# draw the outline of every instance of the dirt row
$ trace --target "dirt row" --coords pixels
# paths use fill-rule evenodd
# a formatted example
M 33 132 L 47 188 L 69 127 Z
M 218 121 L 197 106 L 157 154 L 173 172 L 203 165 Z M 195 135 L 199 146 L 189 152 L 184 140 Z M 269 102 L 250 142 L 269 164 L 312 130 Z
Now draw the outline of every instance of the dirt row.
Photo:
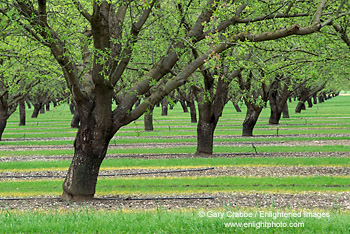
M 298 158 L 329 157 L 350 157 L 350 152 L 286 152 L 282 153 L 277 152 L 273 153 L 224 153 L 209 155 L 195 155 L 190 153 L 178 154 L 121 154 L 115 155 L 111 154 L 107 154 L 106 160 L 116 158 L 128 158 L 151 159 L 170 159 L 193 158 L 234 158 L 238 157 L 253 158 L 274 158 L 278 157 L 293 158 Z M 1 157 L 0 158 L 0 162 L 29 161 L 48 161 L 67 160 L 71 160 L 73 156 L 61 155 L 44 156 L 42 155 L 32 155 L 30 156 Z
M 178 209 L 182 208 L 187 209 L 201 209 L 205 210 L 225 207 L 230 208 L 254 207 L 255 208 L 290 208 L 294 209 L 317 208 L 337 210 L 342 209 L 350 210 L 350 193 L 318 193 L 314 192 L 310 193 L 283 194 L 277 193 L 249 193 L 233 192 L 231 193 L 220 193 L 212 194 L 208 193 L 194 194 L 184 194 L 162 195 L 122 197 L 100 197 L 100 199 L 79 203 L 72 202 L 68 203 L 57 197 L 53 198 L 38 198 L 11 200 L 0 199 L 0 210 L 4 209 L 9 210 L 17 209 L 20 210 L 29 210 L 38 209 L 38 210 L 61 209 L 66 210 L 79 208 L 96 210 L 101 209 L 105 210 L 138 209 Z
M 260 142 L 215 142 L 214 145 L 217 146 L 226 146 L 243 147 L 250 146 L 254 147 L 275 146 L 313 146 L 336 145 L 342 145 L 346 146 L 350 145 L 350 140 L 313 140 L 311 141 L 282 141 Z M 193 142 L 183 142 L 179 143 L 146 143 L 124 144 L 114 144 L 109 145 L 109 149 L 130 149 L 141 148 L 145 149 L 158 148 L 170 148 L 175 147 L 190 146 L 195 147 L 197 143 Z M 40 146 L 36 145 L 26 146 L 9 146 L 1 145 L 0 150 L 15 151 L 19 151 L 50 150 L 60 150 L 73 149 L 73 145 L 50 145 Z

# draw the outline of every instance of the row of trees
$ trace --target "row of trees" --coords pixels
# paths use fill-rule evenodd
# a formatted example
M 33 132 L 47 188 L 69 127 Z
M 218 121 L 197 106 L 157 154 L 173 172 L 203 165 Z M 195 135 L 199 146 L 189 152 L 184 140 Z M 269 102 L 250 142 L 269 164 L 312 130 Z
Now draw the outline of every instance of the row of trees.
M 35 1 L 23 0 L 0 1 L 0 7 L 3 44 L 1 70 L 4 87 L 9 87 L 20 80 L 26 84 L 16 86 L 21 93 L 27 93 L 45 78 L 52 84 L 56 82 L 62 86 L 62 78 L 65 84 L 62 93 L 69 91 L 76 107 L 80 122 L 74 145 L 74 156 L 63 185 L 63 198 L 69 200 L 93 199 L 99 168 L 106 154 L 109 142 L 119 129 L 142 116 L 145 112 L 150 113 L 154 106 L 174 91 L 191 105 L 197 100 L 199 113 L 197 154 L 212 153 L 213 135 L 225 104 L 230 100 L 243 99 L 248 108 L 243 135 L 250 135 L 261 109 L 269 99 L 272 113 L 269 123 L 277 124 L 288 97 L 292 94 L 297 95 L 302 103 L 324 88 L 337 89 L 334 85 L 349 77 L 347 50 L 350 44 L 347 32 L 349 25 L 349 3 L 345 1 L 264 1 L 256 0 L 247 2 L 235 1 L 180 1 L 148 1 L 64 0 L 60 1 L 42 0 Z M 1 99 L 10 93 L 5 88 L 1 88 Z M 2 66 L 14 58 L 14 65 Z M 113 107 L 114 100 L 118 105 Z M 28 69 L 22 68 L 24 64 Z

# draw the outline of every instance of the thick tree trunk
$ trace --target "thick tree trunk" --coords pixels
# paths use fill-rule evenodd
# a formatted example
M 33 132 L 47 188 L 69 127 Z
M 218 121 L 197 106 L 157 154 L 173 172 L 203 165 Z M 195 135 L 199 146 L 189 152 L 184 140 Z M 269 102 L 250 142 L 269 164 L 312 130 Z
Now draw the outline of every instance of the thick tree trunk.
M 3 118 L 5 117 L 0 116 L 0 141 L 2 140 L 2 136 L 4 131 L 6 127 L 7 121 L 8 118 Z
M 304 102 L 300 101 L 299 101 L 296 107 L 295 112 L 296 113 L 301 113 L 301 109 L 302 111 L 304 106 L 305 109 L 305 105 Z
M 34 106 L 34 108 L 31 118 L 37 118 L 39 114 L 39 112 L 41 109 L 41 105 L 39 104 L 33 104 Z
M 318 101 L 319 103 L 323 103 L 324 101 L 324 99 L 322 95 L 319 95 L 318 97 Z
M 242 136 L 253 136 L 253 130 L 256 124 L 260 114 L 262 110 L 262 108 L 258 108 L 254 109 L 251 105 L 247 105 L 247 111 L 245 119 L 243 123 L 243 127 Z
M 312 108 L 313 105 L 312 100 L 313 99 L 309 98 L 307 99 L 308 107 L 311 108 Z
M 23 100 L 22 99 L 19 103 L 19 115 L 20 117 L 19 126 L 25 126 L 26 122 L 26 116 L 25 105 L 25 101 Z
M 63 184 L 63 190 L 62 199 L 75 201 L 90 200 L 94 197 L 99 169 L 102 162 L 106 155 L 109 143 L 117 129 L 113 126 L 112 113 L 112 99 L 113 91 L 102 85 L 96 87 L 96 98 L 92 101 L 84 101 L 76 105 L 79 112 L 80 120 L 80 125 L 74 143 L 74 154 L 72 162 L 69 168 Z
M 189 108 L 190 108 L 190 111 L 191 123 L 197 123 L 197 117 L 196 108 L 195 104 L 193 100 L 191 100 L 191 101 L 187 103 Z
M 282 111 L 278 108 L 275 109 L 271 108 L 271 111 L 269 120 L 269 124 L 276 125 L 278 125 L 281 117 L 283 109 Z
M 197 130 L 197 146 L 196 155 L 211 155 L 213 152 L 213 140 L 216 123 L 214 122 L 208 122 L 201 120 L 201 116 L 198 121 Z
M 283 112 L 282 111 L 283 114 L 283 118 L 290 118 L 289 113 L 288 105 L 286 101 L 285 107 L 284 105 Z
M 162 109 L 161 116 L 167 116 L 168 114 L 168 103 L 166 99 L 164 98 L 161 102 Z
M 74 113 L 71 123 L 71 128 L 79 128 L 80 119 L 79 112 L 76 110 L 75 109 Z
M 153 107 L 152 109 L 145 113 L 144 116 L 144 130 L 147 131 L 152 131 L 154 130 L 153 123 Z
M 69 103 L 71 104 L 69 105 L 71 114 L 74 115 L 75 111 L 75 105 L 73 103 Z
M 271 124 L 275 125 L 279 124 L 280 119 L 285 106 L 287 106 L 287 102 L 288 98 L 290 95 L 290 91 L 288 90 L 288 86 L 285 84 L 282 90 L 281 86 L 281 82 L 276 80 L 277 81 L 273 82 L 269 96 L 270 109 L 271 111 L 269 120 L 269 124 Z
M 89 126 L 80 127 L 77 134 L 74 144 L 74 154 L 73 159 L 66 176 L 63 186 L 63 190 L 62 199 L 78 201 L 89 200 L 93 199 L 95 191 L 100 166 L 106 154 L 110 140 L 106 137 L 100 138 L 102 134 L 103 136 L 106 129 L 98 129 L 90 124 L 94 124 L 91 120 Z M 99 139 L 96 139 L 95 135 L 99 135 Z

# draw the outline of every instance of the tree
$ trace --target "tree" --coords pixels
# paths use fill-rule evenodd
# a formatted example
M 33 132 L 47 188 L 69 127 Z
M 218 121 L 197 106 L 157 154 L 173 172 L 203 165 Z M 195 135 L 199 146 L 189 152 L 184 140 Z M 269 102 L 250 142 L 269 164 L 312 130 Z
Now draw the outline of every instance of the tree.
M 271 40 L 292 35 L 306 35 L 317 31 L 329 23 L 326 18 L 321 24 L 322 11 L 326 3 L 324 0 L 318 5 L 315 14 L 294 12 L 290 12 L 291 6 L 283 13 L 270 12 L 255 20 L 260 21 L 276 18 L 293 18 L 308 15 L 314 18 L 311 25 L 305 27 L 288 22 L 278 28 L 261 32 L 250 33 L 238 27 L 238 32 L 229 27 L 238 24 L 243 25 L 251 21 L 248 14 L 241 16 L 223 15 L 223 18 L 211 17 L 219 8 L 222 12 L 228 5 L 212 0 L 198 3 L 187 1 L 190 30 L 182 30 L 183 21 L 174 14 L 173 5 L 165 2 L 155 7 L 157 1 L 120 1 L 116 4 L 112 1 L 94 0 L 92 4 L 87 1 L 63 1 L 59 4 L 50 1 L 42 0 L 35 2 L 24 0 L 14 0 L 9 7 L 15 7 L 20 15 L 18 22 L 28 36 L 37 40 L 49 49 L 61 68 L 68 87 L 76 103 L 80 118 L 80 125 L 74 143 L 74 156 L 64 181 L 62 198 L 68 200 L 87 200 L 93 198 L 100 166 L 106 154 L 109 142 L 119 129 L 138 118 L 172 91 L 184 84 L 190 75 L 207 61 L 211 54 L 219 54 L 241 41 L 250 41 L 255 42 Z M 160 58 L 154 63 L 147 67 L 148 71 L 134 83 L 127 87 L 123 81 L 129 78 L 132 73 L 128 68 L 133 64 L 135 56 L 149 61 L 149 48 L 142 43 L 146 37 L 145 28 L 153 23 L 157 22 L 160 26 L 167 21 L 172 27 L 162 29 L 163 34 L 172 35 L 171 44 L 159 42 L 159 49 L 167 48 L 160 52 Z M 183 55 L 202 42 L 206 44 L 206 35 L 214 35 L 227 30 L 226 38 L 213 47 L 204 51 L 195 59 L 185 62 Z M 86 43 L 92 56 L 86 64 L 80 49 L 81 43 Z M 121 91 L 117 94 L 121 100 L 115 109 L 112 108 L 112 100 L 116 89 Z M 131 109 L 138 99 L 152 89 L 151 95 L 135 108 Z M 176 63 L 180 70 L 171 78 L 165 75 L 172 73 Z M 236 8 L 245 9 L 248 5 L 233 4 L 232 9 Z M 208 27 L 207 22 L 216 22 Z M 84 35 L 84 30 L 92 36 Z M 257 0 L 258 5 L 264 4 Z M 61 20 L 57 17 L 67 17 Z M 54 14 L 59 10 L 61 14 Z M 199 4 L 191 8 L 194 4 Z

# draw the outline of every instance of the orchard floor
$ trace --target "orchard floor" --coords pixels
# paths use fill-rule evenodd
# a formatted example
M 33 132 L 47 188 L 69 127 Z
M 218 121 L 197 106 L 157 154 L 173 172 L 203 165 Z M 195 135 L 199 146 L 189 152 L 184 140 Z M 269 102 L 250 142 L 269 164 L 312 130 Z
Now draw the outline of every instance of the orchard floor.
M 78 203 L 62 201 L 59 196 L 61 192 L 61 185 L 72 156 L 74 135 L 76 130 L 69 128 L 70 115 L 60 109 L 55 112 L 64 117 L 57 118 L 44 114 L 41 119 L 33 120 L 26 127 L 17 128 L 15 119 L 11 122 L 3 140 L 0 145 L 0 210 L 67 209 L 86 207 L 93 209 L 113 210 L 126 209 L 130 210 L 163 208 L 168 209 L 214 209 L 226 207 L 245 208 L 273 208 L 350 210 L 350 133 L 350 108 L 341 106 L 349 104 L 350 96 L 334 98 L 314 109 L 309 109 L 302 115 L 293 114 L 289 120 L 282 120 L 279 126 L 267 125 L 268 109 L 264 112 L 258 123 L 255 137 L 245 138 L 240 136 L 241 124 L 245 113 L 234 113 L 232 109 L 225 111 L 233 114 L 229 116 L 224 114 L 216 132 L 214 152 L 212 156 L 193 156 L 196 147 L 195 136 L 196 124 L 188 124 L 189 114 L 181 113 L 179 105 L 176 113 L 167 117 L 156 116 L 155 125 L 159 124 L 154 133 L 142 131 L 142 119 L 124 128 L 111 142 L 105 164 L 101 166 L 100 179 L 113 181 L 114 190 L 102 190 L 97 186 L 96 200 Z M 148 188 L 143 188 L 145 192 L 135 192 L 135 187 L 142 185 L 118 185 L 121 179 L 133 179 L 147 182 L 156 179 L 167 181 L 171 184 L 155 186 L 153 190 Z M 234 180 L 257 180 L 266 178 L 270 180 L 250 184 L 247 190 L 244 184 L 235 184 Z M 22 182 L 51 183 L 55 184 L 37 190 Z M 194 184 L 185 182 L 177 186 L 170 182 L 175 179 L 199 181 L 203 178 L 207 181 Z M 214 184 L 211 179 L 231 178 L 233 182 Z M 320 180 L 319 184 L 301 184 L 300 179 L 305 181 L 312 180 Z M 293 177 L 300 181 L 293 184 Z M 282 179 L 292 180 L 286 184 Z M 337 113 L 336 118 L 332 118 L 333 113 Z M 118 193 L 115 188 L 122 188 Z M 279 179 L 283 182 L 273 183 Z

